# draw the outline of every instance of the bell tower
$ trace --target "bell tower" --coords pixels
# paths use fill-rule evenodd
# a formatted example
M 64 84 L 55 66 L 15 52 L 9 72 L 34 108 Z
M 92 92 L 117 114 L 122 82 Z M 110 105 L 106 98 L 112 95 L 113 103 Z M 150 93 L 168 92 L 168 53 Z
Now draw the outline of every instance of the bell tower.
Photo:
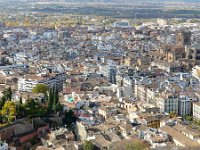
M 181 31 L 183 32 L 178 32 L 176 35 L 176 44 L 179 45 L 186 46 L 187 44 L 187 46 L 191 45 L 191 32 L 189 31 Z

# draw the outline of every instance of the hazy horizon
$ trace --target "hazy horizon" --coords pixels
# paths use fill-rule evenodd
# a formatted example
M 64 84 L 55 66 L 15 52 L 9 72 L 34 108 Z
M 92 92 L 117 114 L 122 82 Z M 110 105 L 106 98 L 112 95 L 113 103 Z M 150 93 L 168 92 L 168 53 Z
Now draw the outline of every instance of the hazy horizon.
M 7 2 L 11 1 L 10 2 L 14 1 L 25 2 L 73 2 L 71 3 L 76 2 L 82 3 L 87 2 L 105 2 L 103 3 L 110 2 L 117 2 L 115 3 L 122 2 L 136 2 L 140 3 L 144 2 L 148 3 L 157 2 L 161 3 L 162 2 L 200 2 L 199 0 L 139 0 L 141 1 L 135 0 L 2 0 L 2 2 Z

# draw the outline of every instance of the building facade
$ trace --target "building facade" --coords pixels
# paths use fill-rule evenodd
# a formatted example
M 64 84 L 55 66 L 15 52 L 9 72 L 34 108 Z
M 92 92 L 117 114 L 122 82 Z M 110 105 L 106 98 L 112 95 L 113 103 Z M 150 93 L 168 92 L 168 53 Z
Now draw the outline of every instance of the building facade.
M 24 77 L 18 79 L 18 90 L 21 91 L 31 92 L 34 87 L 38 84 L 44 84 L 48 86 L 49 88 L 54 87 L 58 89 L 58 91 L 62 91 L 63 87 L 63 84 L 66 79 L 66 75 L 63 73 L 59 73 L 61 74 L 52 74 L 43 76 L 39 75 L 40 76 L 36 75 L 28 75 Z
M 198 119 L 200 119 L 200 102 L 197 102 L 193 103 L 193 118 Z

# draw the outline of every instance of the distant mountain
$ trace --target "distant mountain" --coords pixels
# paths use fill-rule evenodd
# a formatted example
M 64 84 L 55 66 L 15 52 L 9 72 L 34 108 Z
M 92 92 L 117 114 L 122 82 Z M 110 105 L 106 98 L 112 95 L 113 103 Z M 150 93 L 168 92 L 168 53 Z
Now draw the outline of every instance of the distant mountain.
M 66 1 L 73 2 L 126 2 L 124 1 L 128 2 L 139 1 L 137 0 L 57 0 L 60 1 L 64 1 L 68 2 Z M 199 0 L 139 0 L 142 2 L 161 2 L 176 1 L 191 2 L 200 2 Z M 56 1 L 54 0 L 38 0 L 39 1 Z M 33 0 L 33 1 L 37 1 L 37 0 Z
M 149 3 L 154 2 L 200 2 L 200 0 L 0 0 L 3 1 L 13 1 L 28 2 L 73 2 L 71 3 L 75 2 L 73 3 L 80 2 L 78 3 L 93 2 L 101 2 L 108 3 L 113 2 L 111 3 L 117 2 L 115 3 L 128 2 L 142 2 L 140 3 L 145 2 Z
M 158 2 L 159 3 L 174 2 L 199 2 L 200 4 L 200 0 L 0 0 L 0 2 L 22 2 L 26 3 L 27 1 L 27 3 L 34 2 L 63 2 L 78 3 L 129 3 L 127 2 L 132 3 L 154 3 Z

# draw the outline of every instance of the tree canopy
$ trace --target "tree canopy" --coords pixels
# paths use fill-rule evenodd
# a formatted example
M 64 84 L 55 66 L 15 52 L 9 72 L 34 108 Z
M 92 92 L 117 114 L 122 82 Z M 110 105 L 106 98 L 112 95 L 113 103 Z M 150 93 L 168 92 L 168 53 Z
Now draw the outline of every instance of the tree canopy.
M 25 108 L 27 112 L 28 115 L 33 116 L 43 116 L 46 112 L 46 108 L 41 105 L 37 100 L 31 99 L 29 101 L 28 99 L 25 105 Z
M 48 101 L 48 111 L 50 112 L 54 112 L 54 113 L 58 111 L 62 110 L 62 106 L 60 105 L 59 98 L 59 93 L 57 89 L 56 88 L 52 88 L 49 90 Z
M 5 90 L 1 93 L 3 93 L 3 95 L 0 101 L 0 109 L 2 109 L 3 105 L 4 107 L 5 102 L 9 100 L 10 102 L 12 98 L 12 91 L 10 86 L 9 88 Z
M 71 127 L 72 123 L 75 123 L 77 119 L 75 115 L 74 114 L 73 110 L 68 110 L 70 111 L 66 112 L 64 117 L 62 121 L 63 121 L 63 124 L 69 126 L 67 127 Z
M 4 119 L 5 117 L 8 123 L 12 121 L 13 121 L 14 117 L 15 119 L 16 113 L 16 104 L 14 102 L 10 101 L 6 101 L 1 111 L 1 114 Z
M 84 150 L 93 150 L 94 148 L 93 144 L 89 141 L 85 141 L 83 147 Z
M 44 84 L 37 84 L 32 90 L 33 93 L 46 93 L 47 92 L 49 88 Z

